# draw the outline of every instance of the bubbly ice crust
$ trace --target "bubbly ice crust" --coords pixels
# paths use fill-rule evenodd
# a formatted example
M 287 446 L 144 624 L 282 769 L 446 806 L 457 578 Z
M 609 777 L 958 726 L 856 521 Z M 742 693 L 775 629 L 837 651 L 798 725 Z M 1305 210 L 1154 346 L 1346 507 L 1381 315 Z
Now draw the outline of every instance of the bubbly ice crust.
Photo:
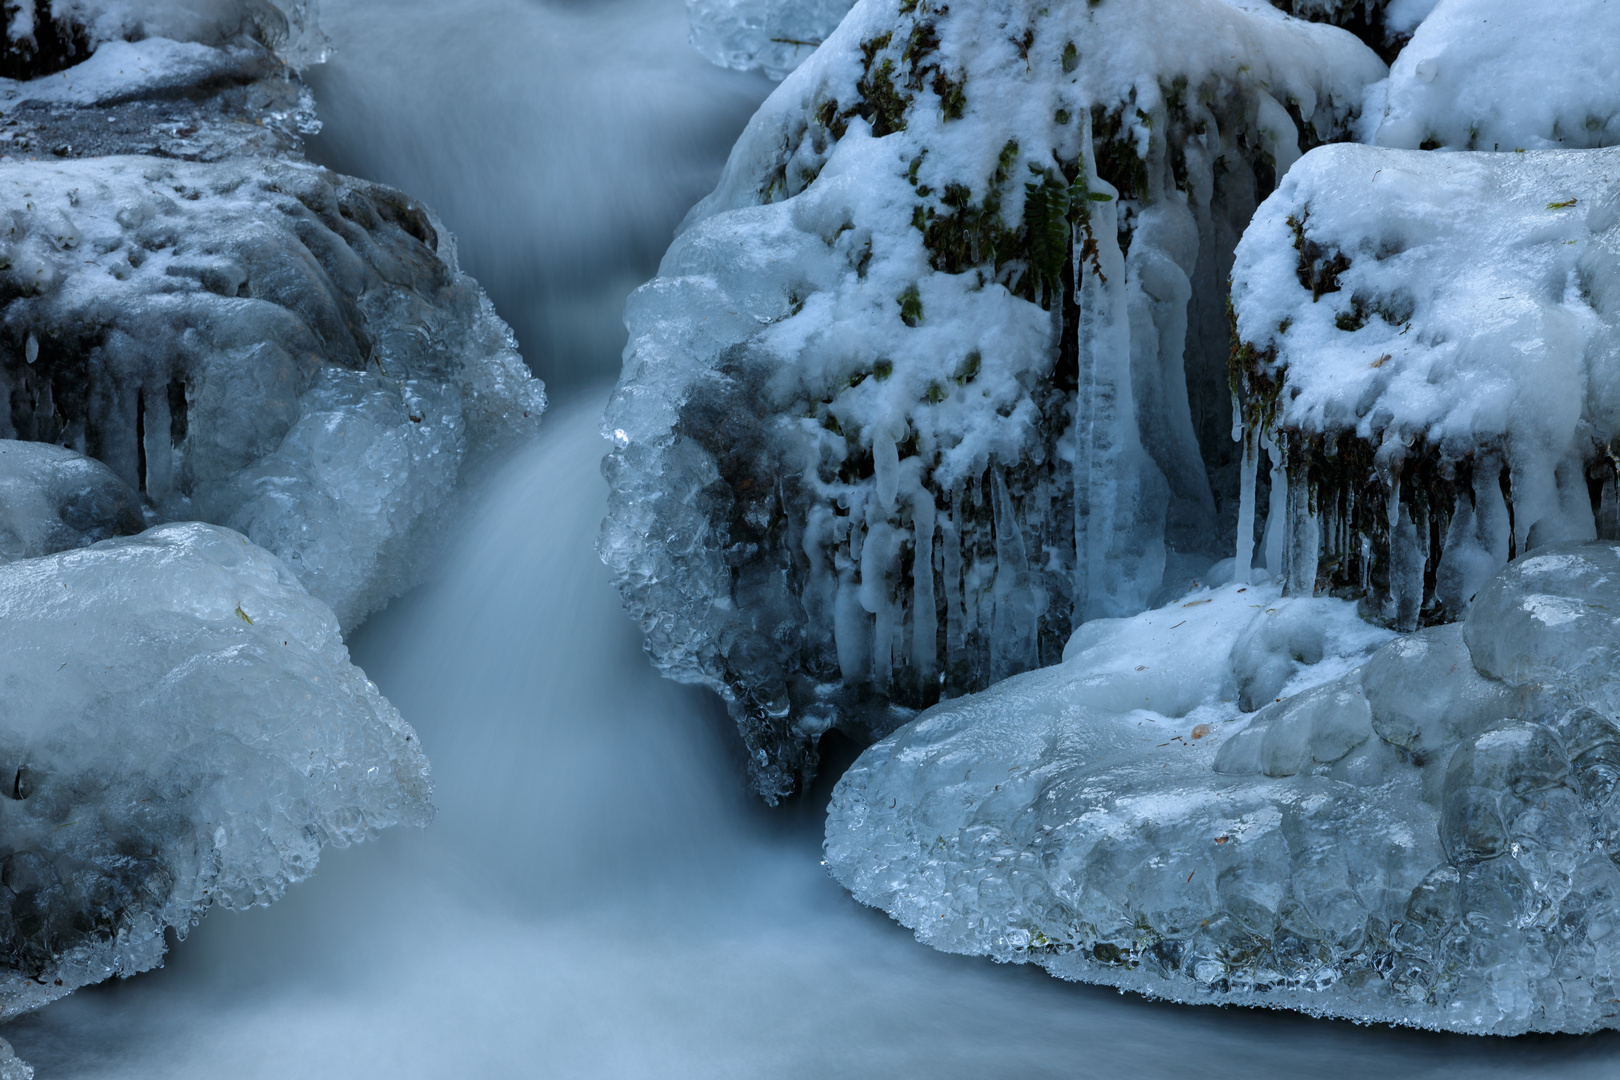
M 268 903 L 314 870 L 323 845 L 345 846 L 396 824 L 425 824 L 431 816 L 429 767 L 412 730 L 350 659 L 331 609 L 307 593 L 282 561 L 231 530 L 185 522 L 71 551 L 0 565 L 0 869 L 0 918 L 6 922 L 0 963 L 0 1017 L 12 1017 L 87 984 L 159 965 L 167 929 L 183 936 L 214 904 L 238 908 Z
M 1039 964 L 1062 978 L 1105 983 L 1179 1001 L 1235 1003 L 1473 1033 L 1572 1032 L 1615 1026 L 1612 1000 L 1620 996 L 1620 945 L 1613 918 L 1620 887 L 1619 634 L 1611 613 L 1620 603 L 1620 545 L 1600 542 L 1553 544 L 1511 564 L 1482 588 L 1465 622 L 1397 637 L 1366 623 L 1312 643 L 1298 630 L 1325 621 L 1288 618 L 1302 604 L 1338 606 L 1338 620 L 1355 620 L 1344 601 L 1280 599 L 1271 588 L 1228 586 L 1092 631 L 1063 665 L 1009 679 L 984 693 L 936 707 L 866 752 L 837 785 L 826 828 L 827 867 L 861 901 L 883 909 L 938 949 Z M 1241 712 L 1241 685 L 1284 657 L 1294 668 L 1262 709 Z

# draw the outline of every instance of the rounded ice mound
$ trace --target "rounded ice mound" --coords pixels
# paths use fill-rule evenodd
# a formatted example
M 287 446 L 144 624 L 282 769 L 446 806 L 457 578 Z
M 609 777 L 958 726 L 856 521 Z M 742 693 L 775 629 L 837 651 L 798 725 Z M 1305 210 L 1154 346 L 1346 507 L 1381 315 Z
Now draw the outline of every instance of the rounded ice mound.
M 35 557 L 94 543 L 115 536 L 138 534 L 146 527 L 139 497 L 104 464 L 70 450 L 50 444 L 0 440 L 0 561 Z
M 46 163 L 0 163 L 0 205 L 3 209 L 0 338 L 0 436 L 68 445 L 101 461 L 167 520 L 201 519 L 233 527 L 286 560 L 304 584 L 349 626 L 408 585 L 436 533 L 456 482 L 535 428 L 545 401 L 542 389 L 517 356 L 511 336 L 475 282 L 458 271 L 449 239 L 424 207 L 396 191 L 309 166 L 258 159 L 208 164 L 118 157 Z
M 771 79 L 780 80 L 802 63 L 834 30 L 852 5 L 852 0 L 686 0 L 692 45 L 710 62 L 722 67 L 745 71 L 759 69 Z
M 1382 62 L 1347 32 L 1207 0 L 1113 0 L 1101 5 L 982 0 L 946 6 L 863 0 L 760 109 L 735 148 L 717 190 L 692 212 L 653 280 L 630 298 L 625 372 L 609 410 L 611 504 L 601 547 L 657 664 L 673 678 L 710 684 L 728 698 L 748 748 L 756 787 L 774 800 L 815 767 L 815 739 L 833 724 L 865 742 L 933 702 L 1058 659 L 1074 621 L 1140 612 L 1167 580 L 1189 580 L 1230 549 L 1222 521 L 1236 521 L 1224 283 L 1232 241 L 1254 207 L 1304 146 L 1343 134 L 1366 84 L 1383 76 Z
M 828 870 L 862 901 L 884 909 L 936 948 L 1040 965 L 1060 977 L 1119 986 L 1178 1001 L 1235 1003 L 1465 1032 L 1587 1031 L 1617 1025 L 1611 1001 L 1620 996 L 1620 946 L 1613 929 L 1620 888 L 1620 725 L 1612 690 L 1616 633 L 1607 607 L 1620 579 L 1620 544 L 1554 545 L 1516 562 L 1485 586 L 1465 622 L 1391 638 L 1362 666 L 1344 673 L 1350 653 L 1299 668 L 1276 701 L 1246 718 L 1237 710 L 1235 674 L 1216 689 L 1191 657 L 1231 650 L 1246 631 L 1235 586 L 1202 597 L 1206 614 L 1173 624 L 1156 610 L 1107 628 L 1071 660 L 931 710 L 864 753 L 836 787 L 825 833 Z M 1141 669 L 1145 700 L 1129 711 L 1090 692 L 1094 672 Z M 1190 690 L 1204 700 L 1180 717 L 1152 710 Z M 1160 686 L 1145 683 L 1167 655 Z
M 166 929 L 183 936 L 215 903 L 236 909 L 269 902 L 314 870 L 324 844 L 345 846 L 396 824 L 425 824 L 431 815 L 428 764 L 409 726 L 349 658 L 331 609 L 307 593 L 279 559 L 227 529 L 187 522 L 77 550 L 0 565 L 0 987 L 0 1018 L 16 1015 L 90 983 L 151 968 L 161 962 Z
M 1620 21 L 1620 12 L 1606 0 L 1565 0 L 1554 9 L 1507 0 L 1443 0 L 1420 25 L 1391 68 L 1389 79 L 1369 90 L 1368 108 L 1361 121 L 1363 142 L 1408 149 L 1445 148 L 1501 152 L 1555 148 L 1595 148 L 1620 144 Z
M 1240 347 L 1234 357 L 1249 435 L 1282 444 L 1290 492 L 1286 577 L 1296 587 L 1367 598 L 1379 615 L 1401 629 L 1462 616 L 1480 586 L 1511 558 L 1553 542 L 1620 536 L 1620 487 L 1608 447 L 1620 434 L 1620 202 L 1612 181 L 1620 150 L 1441 153 L 1336 145 L 1317 148 L 1301 159 L 1257 213 L 1237 250 L 1231 288 Z

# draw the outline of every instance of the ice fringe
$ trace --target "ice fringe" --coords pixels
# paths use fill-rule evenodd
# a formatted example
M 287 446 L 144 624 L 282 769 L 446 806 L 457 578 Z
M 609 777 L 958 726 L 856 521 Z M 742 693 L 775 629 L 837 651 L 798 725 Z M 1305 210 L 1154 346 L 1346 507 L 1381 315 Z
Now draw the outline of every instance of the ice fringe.
M 1238 249 L 1232 295 L 1241 347 L 1235 359 L 1247 427 L 1282 446 L 1290 499 L 1286 522 L 1289 582 L 1295 591 L 1369 597 L 1375 612 L 1402 630 L 1461 615 L 1483 581 L 1514 556 L 1555 540 L 1620 536 L 1613 447 L 1620 431 L 1614 352 L 1620 329 L 1620 211 L 1609 178 L 1620 163 L 1620 150 L 1445 154 L 1332 145 L 1306 155 L 1259 211 Z
M 1620 545 L 1601 541 L 1550 545 L 1512 563 L 1483 587 L 1464 622 L 1400 637 L 1356 621 L 1347 601 L 1279 599 L 1275 589 L 1233 586 L 1091 630 L 1063 665 L 1013 678 L 984 693 L 939 706 L 865 753 L 837 785 L 827 823 L 827 867 L 861 901 L 883 908 L 934 948 L 1039 964 L 1056 975 L 1183 1001 L 1236 1003 L 1474 1033 L 1575 1032 L 1613 1026 L 1620 962 L 1613 922 L 1620 881 L 1620 738 L 1614 609 L 1620 605 Z M 1262 711 L 1243 718 L 1235 698 L 1271 658 L 1311 651 L 1300 631 L 1337 625 L 1318 663 L 1295 668 Z M 1302 604 L 1323 608 L 1286 625 Z
M 1138 612 L 1165 586 L 1173 595 L 1225 553 L 1237 514 L 1237 465 L 1231 445 L 1224 280 L 1238 229 L 1303 146 L 1344 134 L 1365 85 L 1383 76 L 1383 64 L 1346 32 L 1203 0 L 1047 7 L 1030 0 L 1000 0 L 942 8 L 866 0 L 759 111 L 735 149 L 717 191 L 694 210 L 654 279 L 630 299 L 625 373 L 609 411 L 611 502 L 601 547 L 660 667 L 677 679 L 709 683 L 728 697 L 750 753 L 756 786 L 773 800 L 814 767 L 816 737 L 834 724 L 867 741 L 933 702 L 1056 659 L 1078 619 Z

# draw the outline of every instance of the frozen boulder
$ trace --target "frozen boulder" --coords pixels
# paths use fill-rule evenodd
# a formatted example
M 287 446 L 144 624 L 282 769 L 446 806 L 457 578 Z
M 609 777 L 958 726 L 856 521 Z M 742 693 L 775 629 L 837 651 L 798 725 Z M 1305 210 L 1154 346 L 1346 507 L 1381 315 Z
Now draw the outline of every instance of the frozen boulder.
M 1342 135 L 1382 62 L 1346 32 L 1254 9 L 1198 0 L 1129 0 L 1050 6 L 1024 0 L 993 0 L 942 7 L 864 0 L 762 106 L 735 148 L 717 190 L 692 212 L 653 280 L 630 298 L 625 372 L 609 410 L 611 504 L 601 548 L 659 666 L 674 678 L 711 685 L 727 697 L 748 747 L 757 787 L 773 800 L 813 768 L 815 738 L 835 724 L 861 741 L 880 736 L 927 704 L 1057 660 L 1074 624 L 1142 611 L 1168 581 L 1189 581 L 1224 554 L 1238 516 L 1224 292 L 1230 249 L 1248 215 L 1305 146 Z
M 851 7 L 851 0 L 687 0 L 691 44 L 712 64 L 737 70 L 760 70 L 768 77 L 779 81 L 804 61 L 832 32 Z
M 13 1016 L 88 984 L 160 964 L 167 930 L 182 936 L 216 903 L 235 909 L 270 902 L 314 870 L 324 844 L 344 846 L 396 824 L 424 824 L 431 815 L 428 765 L 409 726 L 349 659 L 331 609 L 307 593 L 281 560 L 227 529 L 192 523 L 165 525 L 83 549 L 0 565 L 0 883 L 0 1018 Z
M 101 461 L 164 520 L 206 520 L 232 527 L 282 557 L 347 628 L 409 584 L 449 510 L 449 497 L 459 480 L 535 428 L 545 398 L 477 284 L 458 271 L 450 239 L 424 207 L 396 191 L 301 164 L 252 159 L 208 164 L 122 157 L 0 165 L 0 207 L 7 208 L 0 279 L 0 403 L 0 436 L 69 446 Z
M 1040 965 L 1062 977 L 1117 986 L 1178 1001 L 1237 1003 L 1472 1033 L 1569 1032 L 1616 1026 L 1611 1001 L 1620 995 L 1620 948 L 1613 931 L 1620 886 L 1620 750 L 1610 592 L 1620 586 L 1620 546 L 1603 541 L 1549 546 L 1514 563 L 1485 585 L 1463 623 L 1396 637 L 1368 624 L 1385 643 L 1357 668 L 1364 646 L 1299 667 L 1271 704 L 1245 717 L 1234 700 L 1242 641 L 1266 615 L 1243 619 L 1237 605 L 1253 595 L 1272 606 L 1349 603 L 1280 599 L 1274 590 L 1216 590 L 1200 623 L 1170 624 L 1154 611 L 1098 631 L 1084 655 L 932 709 L 864 753 L 835 789 L 826 827 L 827 867 L 859 900 L 882 908 L 936 948 Z M 1091 664 L 1127 668 L 1165 653 L 1172 641 L 1179 659 L 1134 709 L 1087 695 Z M 1191 656 L 1230 650 L 1235 674 L 1224 688 L 1204 683 Z M 1191 692 L 1203 700 L 1179 717 L 1154 710 Z
M 1501 0 L 1441 0 L 1392 65 L 1389 79 L 1369 89 L 1368 109 L 1361 119 L 1361 139 L 1384 146 L 1412 149 L 1444 148 L 1491 151 L 1605 147 L 1620 143 L 1620 13 L 1608 0 L 1568 0 L 1552 8 Z
M 137 534 L 146 527 L 140 498 L 105 465 L 61 446 L 0 439 L 0 561 L 35 557 L 87 545 L 112 537 Z
M 1461 615 L 1485 580 L 1513 557 L 1550 542 L 1620 535 L 1615 466 L 1606 448 L 1620 432 L 1620 293 L 1620 205 L 1611 182 L 1620 150 L 1439 154 L 1338 144 L 1306 154 L 1257 214 L 1238 249 L 1232 291 L 1240 348 L 1234 358 L 1249 438 L 1281 446 L 1289 589 L 1366 597 L 1380 616 L 1402 629 Z M 1252 456 L 1244 484 L 1255 483 Z
M 7 7 L 0 52 L 0 159 L 49 153 L 60 158 L 144 152 L 191 160 L 215 160 L 226 156 L 297 154 L 303 137 L 319 129 L 312 98 L 296 72 L 325 58 L 328 43 L 317 25 L 313 0 L 55 0 L 51 4 L 29 2 Z

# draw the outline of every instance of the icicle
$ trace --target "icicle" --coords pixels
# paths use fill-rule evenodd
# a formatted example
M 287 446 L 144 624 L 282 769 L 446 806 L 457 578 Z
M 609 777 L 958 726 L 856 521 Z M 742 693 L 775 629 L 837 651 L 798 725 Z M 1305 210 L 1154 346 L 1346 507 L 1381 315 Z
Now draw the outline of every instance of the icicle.
M 872 435 L 872 446 L 874 469 L 874 486 L 881 506 L 886 513 L 892 513 L 896 504 L 900 483 L 898 450 L 895 439 L 887 430 L 880 427 Z
M 1125 285 L 1125 261 L 1118 242 L 1118 191 L 1097 176 L 1089 110 L 1081 109 L 1083 166 L 1087 189 L 1101 201 L 1087 201 L 1082 230 L 1088 243 L 1072 236 L 1076 280 L 1067 284 L 1079 292 L 1074 471 L 1075 543 L 1074 624 L 1092 617 L 1131 614 L 1142 609 L 1162 580 L 1165 555 L 1164 520 L 1169 491 L 1161 470 L 1142 448 L 1132 393 L 1130 328 Z
M 994 607 L 990 645 L 992 679 L 998 680 L 1037 666 L 1035 600 L 1022 530 L 1000 471 L 991 472 L 995 504 L 995 540 L 997 568 L 993 587 Z
M 918 484 L 912 495 L 914 535 L 913 584 L 913 632 L 911 657 L 921 691 L 925 692 L 937 674 L 937 651 L 938 623 L 934 585 L 933 562 L 935 519 L 935 508 L 932 496 L 924 485 Z
M 872 682 L 880 691 L 890 687 L 894 661 L 892 650 L 895 642 L 895 612 L 890 586 L 898 544 L 896 531 L 885 519 L 869 523 L 860 562 L 861 582 L 858 598 L 862 608 L 873 616 L 873 651 Z
M 946 667 L 956 664 L 963 655 L 965 643 L 965 626 L 962 539 L 959 523 L 962 515 L 962 490 L 959 486 L 952 489 L 950 510 L 941 525 L 941 552 L 942 574 L 946 603 Z
M 1287 523 L 1287 547 L 1285 595 L 1307 597 L 1314 595 L 1321 545 L 1321 530 L 1319 518 L 1310 508 L 1310 492 L 1304 483 L 1295 483 L 1290 487 Z
M 1608 473 L 1601 486 L 1599 509 L 1596 523 L 1599 537 L 1606 540 L 1620 540 L 1620 466 Z M 0 387 L 1 394 L 4 387 Z M 0 416 L 0 423 L 4 418 Z
M 869 620 L 859 600 L 860 585 L 856 583 L 853 567 L 840 572 L 834 612 L 834 638 L 842 680 L 847 685 L 857 684 L 864 680 L 867 669 Z
M 1252 581 L 1252 568 L 1257 490 L 1258 455 L 1255 437 L 1251 434 L 1238 433 L 1243 443 L 1243 454 L 1240 477 L 1241 489 L 1237 527 L 1234 574 L 1234 581 L 1246 584 Z
M 160 384 L 156 392 L 144 393 L 143 449 L 145 460 L 145 477 L 146 493 L 153 504 L 160 506 L 172 491 L 173 463 L 174 453 L 171 443 L 171 418 L 166 387 Z
M 1264 536 L 1264 553 L 1267 569 L 1273 582 L 1281 585 L 1285 574 L 1286 536 L 1288 516 L 1288 481 L 1282 454 L 1275 439 L 1268 435 L 1264 442 L 1270 464 L 1270 494 Z
M 1397 479 L 1392 481 L 1386 509 L 1389 531 L 1390 566 L 1389 571 L 1390 592 L 1393 609 L 1392 616 L 1395 629 L 1405 632 L 1417 629 L 1423 600 L 1424 574 L 1428 546 L 1425 538 L 1420 538 L 1412 516 L 1399 499 L 1400 483 Z

